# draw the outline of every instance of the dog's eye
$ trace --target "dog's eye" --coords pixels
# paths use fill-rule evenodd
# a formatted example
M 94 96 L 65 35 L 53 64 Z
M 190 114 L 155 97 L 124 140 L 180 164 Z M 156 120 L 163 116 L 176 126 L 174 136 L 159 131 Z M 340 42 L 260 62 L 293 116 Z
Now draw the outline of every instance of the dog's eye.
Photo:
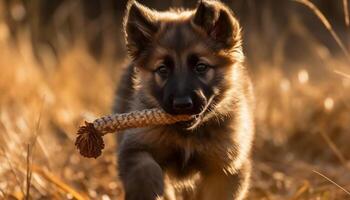
M 160 76 L 165 77 L 169 74 L 169 70 L 167 66 L 163 64 L 161 65 L 156 69 L 156 74 L 157 72 Z
M 198 63 L 195 67 L 194 69 L 196 73 L 201 74 L 203 74 L 208 71 L 209 67 L 209 66 L 203 63 Z

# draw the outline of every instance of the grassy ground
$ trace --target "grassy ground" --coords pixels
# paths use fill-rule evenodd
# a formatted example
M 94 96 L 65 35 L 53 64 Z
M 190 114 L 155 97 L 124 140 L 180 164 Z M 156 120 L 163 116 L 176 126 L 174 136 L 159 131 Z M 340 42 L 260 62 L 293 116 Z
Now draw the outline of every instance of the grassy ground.
M 30 35 L 24 32 L 17 44 L 11 42 L 5 24 L 0 24 L 0 199 L 26 199 L 27 194 L 33 199 L 117 199 L 123 196 L 116 174 L 115 142 L 112 135 L 105 136 L 106 148 L 103 155 L 97 159 L 83 159 L 74 148 L 75 132 L 84 119 L 91 119 L 110 112 L 113 94 L 123 61 L 118 62 L 111 67 L 102 62 L 98 62 L 86 52 L 84 41 L 78 41 L 69 49 L 56 58 L 49 54 L 45 55 L 44 66 L 38 64 L 31 50 Z M 254 170 L 251 190 L 248 199 L 350 199 L 350 92 L 349 63 L 344 56 L 332 56 L 328 53 L 321 62 L 329 68 L 321 69 L 317 66 L 295 65 L 291 64 L 287 71 L 282 64 L 261 63 L 258 67 L 251 68 L 251 72 L 255 85 L 257 100 L 256 118 L 257 122 L 257 136 L 254 144 Z M 319 47 L 313 46 L 317 52 Z

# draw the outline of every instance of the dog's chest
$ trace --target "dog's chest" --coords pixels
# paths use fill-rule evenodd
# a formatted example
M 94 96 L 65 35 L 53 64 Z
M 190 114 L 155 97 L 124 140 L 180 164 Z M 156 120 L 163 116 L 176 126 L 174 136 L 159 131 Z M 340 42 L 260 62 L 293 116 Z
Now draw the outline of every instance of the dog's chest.
M 157 151 L 155 157 L 157 161 L 165 171 L 169 174 L 178 178 L 185 178 L 195 174 L 202 171 L 209 170 L 209 168 L 216 167 L 213 165 L 222 165 L 226 159 L 224 158 L 226 157 L 224 152 L 221 152 L 223 148 L 222 144 L 217 143 L 214 141 L 208 141 L 208 144 L 196 145 L 192 143 L 185 143 L 180 146 L 169 146 L 166 148 L 162 148 L 162 151 Z
M 160 163 L 161 167 L 168 173 L 179 178 L 183 178 L 199 171 L 202 167 L 202 161 L 201 157 L 202 157 L 197 151 L 192 148 L 188 146 L 189 147 L 177 148 L 176 148 L 169 150 L 163 158 L 161 158 Z
M 164 170 L 165 171 L 177 177 L 185 177 L 194 173 L 195 173 L 212 168 L 220 167 L 226 164 L 229 159 L 226 152 L 235 146 L 231 138 L 232 134 L 231 130 L 225 127 L 207 127 L 192 133 L 183 133 L 179 131 L 169 130 L 170 129 L 156 131 L 148 134 L 150 136 L 152 135 L 153 140 L 148 140 L 151 142 L 147 145 L 151 148 L 151 154 Z M 153 135 L 152 133 L 159 133 Z

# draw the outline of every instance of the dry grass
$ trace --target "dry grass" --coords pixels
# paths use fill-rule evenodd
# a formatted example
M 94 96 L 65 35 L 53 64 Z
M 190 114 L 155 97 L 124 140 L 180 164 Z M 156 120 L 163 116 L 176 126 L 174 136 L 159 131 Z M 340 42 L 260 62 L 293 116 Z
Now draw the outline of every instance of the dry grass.
M 307 0 L 293 0 L 300 3 L 308 7 L 320 20 L 326 28 L 330 33 L 345 55 L 348 59 L 349 63 L 350 61 L 350 56 L 349 52 L 346 47 L 344 43 L 343 43 L 338 35 L 328 20 L 325 16 L 311 1 Z M 345 19 L 346 23 L 348 23 L 348 12 L 346 5 L 347 7 L 347 3 L 344 3 Z
M 348 91 L 349 80 L 340 78 L 336 74 L 320 82 L 312 79 L 316 78 L 309 74 L 309 78 L 305 78 L 304 70 L 300 70 L 293 78 L 287 78 L 277 69 L 273 71 L 265 69 L 257 74 L 256 82 L 261 84 L 257 85 L 258 103 L 257 118 L 258 122 L 255 158 L 257 172 L 254 177 L 254 182 L 252 198 L 281 199 L 346 199 L 350 196 L 339 189 L 332 183 L 312 172 L 317 171 L 330 177 L 338 184 L 349 190 L 349 156 L 350 149 L 347 144 L 349 139 L 349 104 L 350 96 L 343 91 Z
M 111 67 L 105 63 L 96 61 L 86 50 L 85 41 L 76 41 L 72 48 L 61 50 L 63 53 L 54 59 L 48 54 L 44 63 L 55 63 L 54 67 L 41 66 L 37 62 L 31 50 L 30 31 L 25 29 L 21 34 L 17 45 L 11 42 L 6 24 L 0 20 L 0 165 L 0 199 L 120 199 L 123 194 L 116 175 L 116 166 L 114 137 L 110 135 L 105 137 L 106 147 L 103 156 L 95 160 L 82 158 L 74 148 L 75 130 L 84 119 L 90 119 L 110 112 L 115 84 L 122 61 Z M 318 66 L 293 65 L 289 71 L 283 70 L 281 66 L 271 66 L 267 63 L 263 63 L 251 72 L 256 86 L 257 104 L 257 138 L 255 142 L 254 157 L 255 162 L 252 186 L 249 199 L 349 199 L 350 181 L 350 145 L 350 79 L 347 59 L 342 56 L 336 57 L 329 55 L 322 60 L 329 67 L 320 74 Z M 338 36 L 324 17 L 323 21 L 334 36 Z M 344 52 L 348 55 L 346 45 L 339 40 Z M 311 46 L 316 52 L 319 46 Z
M 0 198 L 12 198 L 19 199 L 26 198 L 26 194 L 30 194 L 34 200 L 42 197 L 60 199 L 74 197 L 78 199 L 107 195 L 114 198 L 120 194 L 116 181 L 115 162 L 113 148 L 113 136 L 106 141 L 109 148 L 101 159 L 95 161 L 81 158 L 74 147 L 75 132 L 78 125 L 85 118 L 92 119 L 96 116 L 109 112 L 114 90 L 112 71 L 99 64 L 79 46 L 71 50 L 60 59 L 60 65 L 52 71 L 47 71 L 36 64 L 30 52 L 24 52 L 28 48 L 29 43 L 22 43 L 23 47 L 16 48 L 7 40 L 1 40 L 0 77 L 0 130 L 0 142 L 1 146 L 0 163 Z M 21 38 L 25 41 L 29 41 L 29 38 Z
M 349 13 L 348 4 L 348 0 L 343 0 L 344 17 L 346 26 L 350 26 L 350 20 Z

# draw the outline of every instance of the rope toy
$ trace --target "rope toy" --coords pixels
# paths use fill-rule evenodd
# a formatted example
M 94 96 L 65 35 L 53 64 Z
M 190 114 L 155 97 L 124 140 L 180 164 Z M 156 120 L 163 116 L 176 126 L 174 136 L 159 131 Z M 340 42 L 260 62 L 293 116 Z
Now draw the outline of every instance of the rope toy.
M 137 128 L 155 125 L 161 125 L 172 124 L 177 122 L 186 121 L 194 118 L 188 115 L 171 115 L 167 113 L 160 109 L 147 109 L 140 111 L 135 111 L 127 113 L 119 114 L 120 113 L 105 116 L 97 119 L 90 123 L 85 121 L 85 125 L 81 126 L 78 131 L 76 140 L 75 145 L 78 149 L 81 155 L 85 157 L 92 158 L 96 158 L 100 156 L 105 145 L 102 137 L 106 134 L 123 130 L 130 128 Z

